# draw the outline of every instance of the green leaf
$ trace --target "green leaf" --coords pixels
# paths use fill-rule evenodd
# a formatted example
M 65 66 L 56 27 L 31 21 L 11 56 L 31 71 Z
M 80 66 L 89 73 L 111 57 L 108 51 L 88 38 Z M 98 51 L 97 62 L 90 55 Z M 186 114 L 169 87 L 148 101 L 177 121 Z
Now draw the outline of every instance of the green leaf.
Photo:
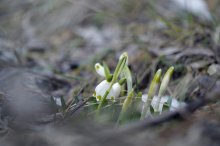
M 110 72 L 108 65 L 104 62 L 103 63 L 104 70 L 105 72 L 106 79 L 108 82 L 112 82 L 111 81 L 113 77 L 113 76 Z
M 127 87 L 128 93 L 132 90 L 132 86 L 133 82 L 132 81 L 132 77 L 131 72 L 128 66 L 126 64 L 122 72 L 122 76 L 125 78 L 126 78 L 127 83 Z

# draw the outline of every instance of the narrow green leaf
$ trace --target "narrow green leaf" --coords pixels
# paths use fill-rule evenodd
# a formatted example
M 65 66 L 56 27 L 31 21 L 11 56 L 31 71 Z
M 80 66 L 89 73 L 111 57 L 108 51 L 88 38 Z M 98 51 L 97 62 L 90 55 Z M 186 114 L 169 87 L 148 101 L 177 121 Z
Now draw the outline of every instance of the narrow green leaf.
M 161 99 L 165 92 L 167 88 L 170 81 L 170 77 L 171 78 L 174 71 L 174 67 L 172 65 L 167 71 L 164 76 L 161 83 L 158 95 L 158 101 L 156 103 L 156 107 L 155 108 L 158 112 L 159 108 L 159 105 L 161 101 Z

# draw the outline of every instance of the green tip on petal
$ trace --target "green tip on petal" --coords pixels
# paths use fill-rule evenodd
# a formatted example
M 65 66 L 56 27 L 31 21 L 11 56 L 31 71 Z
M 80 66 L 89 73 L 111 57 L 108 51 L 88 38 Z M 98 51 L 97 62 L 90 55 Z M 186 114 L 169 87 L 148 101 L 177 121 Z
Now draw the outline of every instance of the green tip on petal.
M 98 95 L 97 97 L 97 101 L 100 101 L 102 99 L 101 95 Z

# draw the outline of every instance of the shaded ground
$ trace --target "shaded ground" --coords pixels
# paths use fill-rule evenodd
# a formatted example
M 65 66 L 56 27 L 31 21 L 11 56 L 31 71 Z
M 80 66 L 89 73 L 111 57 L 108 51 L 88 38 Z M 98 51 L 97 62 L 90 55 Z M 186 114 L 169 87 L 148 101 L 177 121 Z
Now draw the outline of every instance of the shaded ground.
M 113 1 L 109 0 L 102 1 L 96 0 L 65 1 L 53 0 L 44 1 L 40 0 L 19 0 L 15 1 L 9 0 L 1 0 L 0 5 L 0 74 L 1 120 L 0 125 L 1 143 L 6 146 L 17 145 L 61 145 L 65 146 L 74 145 L 162 145 L 192 145 L 196 146 L 207 145 L 219 145 L 220 125 L 219 126 L 220 115 L 219 110 L 220 106 L 218 100 L 201 108 L 194 113 L 185 115 L 184 121 L 171 121 L 158 127 L 147 128 L 142 131 L 130 134 L 126 132 L 120 133 L 117 128 L 113 128 L 111 120 L 98 126 L 94 122 L 93 111 L 87 108 L 89 104 L 83 105 L 84 101 L 93 94 L 95 86 L 100 81 L 93 68 L 94 63 L 105 61 L 110 65 L 110 69 L 114 68 L 120 55 L 124 51 L 128 52 L 130 65 L 137 90 L 145 93 L 155 71 L 159 68 L 165 70 L 172 65 L 176 68 L 169 89 L 169 94 L 183 101 L 190 102 L 206 97 L 214 90 L 219 88 L 220 54 L 219 38 L 220 34 L 218 0 L 207 1 L 212 19 L 208 19 L 201 14 L 193 15 L 178 8 L 173 1 L 165 0 L 149 1 L 145 0 L 131 1 L 117 0 Z M 61 97 L 64 99 L 68 106 L 66 111 L 54 105 L 53 99 Z M 77 109 L 82 104 L 85 108 Z

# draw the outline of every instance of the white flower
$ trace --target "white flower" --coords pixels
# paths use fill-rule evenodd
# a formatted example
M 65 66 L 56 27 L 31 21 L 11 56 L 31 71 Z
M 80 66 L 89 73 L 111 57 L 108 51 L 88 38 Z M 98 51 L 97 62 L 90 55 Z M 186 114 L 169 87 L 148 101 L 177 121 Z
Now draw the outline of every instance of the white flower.
M 95 96 L 97 100 L 97 101 L 101 100 L 101 97 L 102 99 L 105 93 L 109 88 L 111 83 L 106 80 L 102 81 L 95 89 L 94 97 Z M 121 85 L 118 83 L 114 83 L 106 99 L 116 100 L 114 99 L 117 98 L 120 94 L 121 89 Z
M 183 102 L 180 102 L 178 101 L 174 98 L 172 98 L 172 102 L 171 104 L 170 111 L 172 111 L 176 109 L 185 105 Z M 162 96 L 161 101 L 160 99 L 159 110 L 160 114 L 162 112 L 163 104 L 168 101 L 169 97 L 170 96 Z M 158 101 L 158 96 L 154 96 L 152 102 L 151 101 L 151 105 L 154 109 L 156 108 L 156 104 Z M 147 94 L 143 94 L 142 97 L 142 101 L 145 102 L 148 100 L 148 96 Z
M 115 97 L 114 95 L 115 98 L 119 97 L 121 90 L 121 86 L 118 82 L 114 84 L 113 85 L 112 90 L 113 90 Z
M 105 77 L 105 73 L 104 68 L 100 63 L 96 63 L 95 65 L 95 69 L 98 74 L 103 77 Z

